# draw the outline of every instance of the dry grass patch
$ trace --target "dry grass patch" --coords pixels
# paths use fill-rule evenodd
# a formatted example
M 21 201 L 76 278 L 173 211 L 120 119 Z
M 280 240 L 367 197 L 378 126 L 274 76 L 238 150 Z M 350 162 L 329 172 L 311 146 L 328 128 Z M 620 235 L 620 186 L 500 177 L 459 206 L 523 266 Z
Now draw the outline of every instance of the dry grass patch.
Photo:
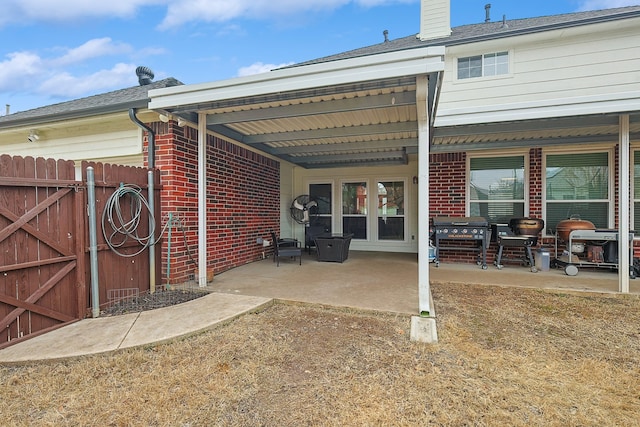
M 167 344 L 55 363 L 0 368 L 0 408 L 4 425 L 160 425 L 185 426 L 414 425 L 635 425 L 640 408 L 640 299 L 632 296 L 587 296 L 508 288 L 438 284 L 432 287 L 437 308 L 440 343 L 433 345 L 409 342 L 408 317 L 368 314 L 310 307 L 277 304 L 263 312 L 246 315 L 227 325 L 197 336 Z

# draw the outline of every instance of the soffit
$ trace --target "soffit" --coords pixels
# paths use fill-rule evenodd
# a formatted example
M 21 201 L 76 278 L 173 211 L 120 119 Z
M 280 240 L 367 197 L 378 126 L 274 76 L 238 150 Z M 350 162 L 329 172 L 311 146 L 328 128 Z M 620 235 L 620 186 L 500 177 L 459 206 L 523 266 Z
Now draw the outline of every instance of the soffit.
M 410 76 L 353 84 L 238 99 L 198 106 L 184 106 L 172 112 L 180 115 L 206 112 L 208 130 L 223 136 L 251 146 L 305 168 L 321 168 L 349 166 L 397 165 L 408 164 L 408 154 L 417 152 L 418 134 L 416 87 L 416 77 Z M 436 74 L 431 77 L 434 92 Z

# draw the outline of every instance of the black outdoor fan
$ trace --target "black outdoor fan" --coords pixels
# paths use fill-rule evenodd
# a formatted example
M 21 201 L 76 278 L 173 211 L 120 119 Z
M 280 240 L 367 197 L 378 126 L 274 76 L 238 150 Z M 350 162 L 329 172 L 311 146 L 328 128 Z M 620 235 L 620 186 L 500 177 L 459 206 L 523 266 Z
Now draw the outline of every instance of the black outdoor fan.
M 308 224 L 311 218 L 315 218 L 317 215 L 317 202 L 308 195 L 300 195 L 294 199 L 291 205 L 290 210 L 291 216 L 297 223 L 302 224 Z

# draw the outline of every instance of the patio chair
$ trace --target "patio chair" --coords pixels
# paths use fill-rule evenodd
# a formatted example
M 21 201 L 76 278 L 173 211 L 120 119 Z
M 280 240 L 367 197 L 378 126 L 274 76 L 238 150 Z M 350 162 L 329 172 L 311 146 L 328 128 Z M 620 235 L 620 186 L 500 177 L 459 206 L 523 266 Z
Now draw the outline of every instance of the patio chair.
M 302 251 L 300 244 L 300 242 L 294 239 L 281 239 L 276 236 L 275 232 L 271 232 L 271 236 L 273 241 L 274 255 L 274 262 L 276 262 L 279 268 L 280 257 L 299 257 L 299 265 L 301 265 Z

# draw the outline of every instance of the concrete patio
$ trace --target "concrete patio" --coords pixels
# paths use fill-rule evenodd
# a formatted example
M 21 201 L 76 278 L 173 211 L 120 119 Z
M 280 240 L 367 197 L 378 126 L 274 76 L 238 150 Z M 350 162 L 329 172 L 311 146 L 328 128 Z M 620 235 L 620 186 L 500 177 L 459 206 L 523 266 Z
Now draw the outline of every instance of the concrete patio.
M 301 267 L 297 262 L 285 260 L 277 268 L 270 258 L 233 269 L 218 275 L 207 287 L 209 291 L 270 298 L 292 301 L 371 310 L 412 314 L 418 314 L 418 267 L 416 254 L 350 251 L 349 258 L 343 263 L 317 262 L 315 254 L 304 254 Z M 438 267 L 430 263 L 430 283 L 449 283 L 491 285 L 612 293 L 618 290 L 617 272 L 606 269 L 582 268 L 577 276 L 567 276 L 562 269 L 554 269 L 532 273 L 528 267 L 507 263 L 500 271 L 491 264 L 485 271 L 475 264 L 441 263 Z M 631 293 L 640 293 L 640 279 L 634 279 L 629 281 Z

